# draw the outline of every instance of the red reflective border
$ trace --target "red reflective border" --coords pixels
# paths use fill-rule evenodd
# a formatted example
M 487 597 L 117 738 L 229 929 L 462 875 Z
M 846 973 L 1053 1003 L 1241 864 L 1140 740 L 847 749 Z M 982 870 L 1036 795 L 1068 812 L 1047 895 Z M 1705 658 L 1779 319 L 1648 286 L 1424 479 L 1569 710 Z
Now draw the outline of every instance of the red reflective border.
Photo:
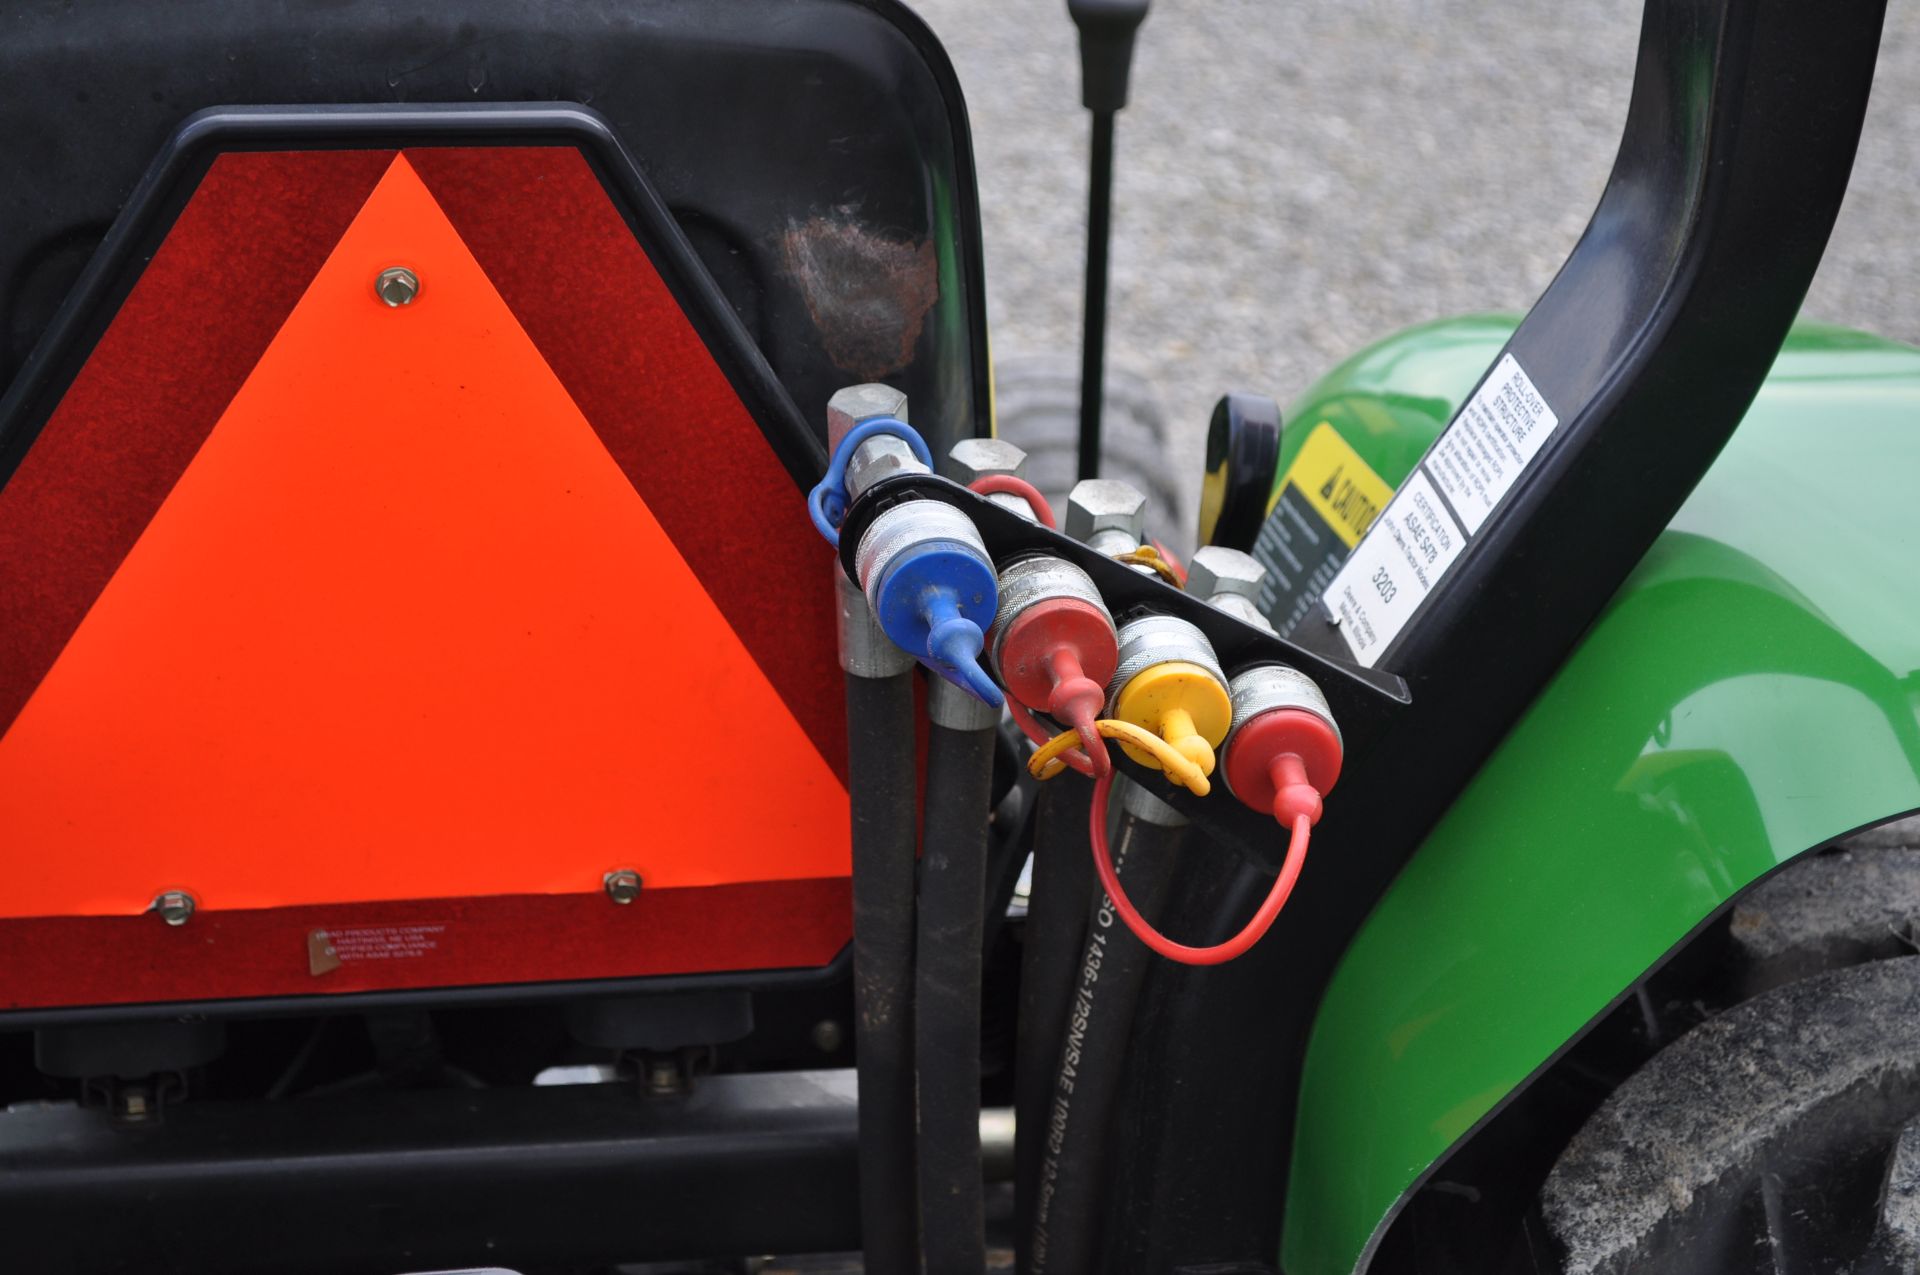
M 829 965 L 847 941 L 851 884 L 843 877 L 698 888 L 645 890 L 631 905 L 614 904 L 604 893 L 461 898 L 199 913 L 182 926 L 168 926 L 157 914 L 108 918 L 34 918 L 0 925 L 0 1012 L 82 1005 L 95 1006 L 187 1002 L 818 967 Z M 314 931 L 355 933 L 389 956 L 345 963 L 316 975 L 309 948 Z
M 232 153 L 218 156 L 13 475 L 0 490 L 0 734 L 11 724 L 171 490 L 396 154 L 394 150 Z

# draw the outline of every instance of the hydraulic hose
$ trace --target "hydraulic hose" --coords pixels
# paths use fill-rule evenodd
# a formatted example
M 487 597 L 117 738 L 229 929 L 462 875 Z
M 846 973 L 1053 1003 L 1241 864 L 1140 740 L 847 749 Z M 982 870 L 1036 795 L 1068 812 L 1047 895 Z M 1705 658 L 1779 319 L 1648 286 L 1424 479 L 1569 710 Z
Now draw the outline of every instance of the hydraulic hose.
M 861 1220 L 866 1269 L 878 1275 L 908 1275 L 918 1269 L 916 1233 L 912 994 L 914 983 L 915 765 L 912 667 L 878 630 L 864 598 L 836 567 L 848 728 L 854 940 L 855 1046 L 858 1081 L 858 1155 Z
M 1091 851 L 1086 813 L 1092 783 L 1076 774 L 1065 774 L 1042 786 L 1038 808 L 1033 871 L 1025 933 L 1015 1059 L 1016 1121 L 1016 1216 L 1017 1270 L 1031 1271 L 1030 1239 L 1043 1159 L 1046 1120 L 1093 890 Z
M 979 1127 L 982 943 L 988 818 L 998 712 L 949 683 L 937 682 L 929 690 L 930 725 L 921 879 L 915 1004 L 921 1239 L 927 1275 L 979 1275 L 985 1268 L 983 1184 Z
M 1033 1275 L 1095 1270 L 1107 1131 L 1116 1106 L 1135 1008 L 1153 955 L 1120 921 L 1112 900 L 1102 891 L 1096 898 L 1087 929 L 1060 1054 L 1053 1073 L 1043 1155 L 1028 1252 Z M 1157 910 L 1166 893 L 1185 835 L 1186 819 L 1142 788 L 1123 779 L 1124 796 L 1114 866 L 1137 901 Z

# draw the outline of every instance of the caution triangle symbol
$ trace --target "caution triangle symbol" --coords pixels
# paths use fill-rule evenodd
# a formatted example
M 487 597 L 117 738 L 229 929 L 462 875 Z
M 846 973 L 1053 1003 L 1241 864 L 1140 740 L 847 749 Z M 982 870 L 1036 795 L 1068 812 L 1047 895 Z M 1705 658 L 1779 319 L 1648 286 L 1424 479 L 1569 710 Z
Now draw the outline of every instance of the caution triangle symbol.
M 159 888 L 191 888 L 209 908 L 593 890 L 611 867 L 637 868 L 651 888 L 846 874 L 845 792 L 402 156 L 393 163 L 0 745 L 0 835 L 11 882 L 0 916 L 137 913 Z M 394 265 L 413 270 L 421 287 L 409 305 L 388 307 L 374 291 L 375 277 Z

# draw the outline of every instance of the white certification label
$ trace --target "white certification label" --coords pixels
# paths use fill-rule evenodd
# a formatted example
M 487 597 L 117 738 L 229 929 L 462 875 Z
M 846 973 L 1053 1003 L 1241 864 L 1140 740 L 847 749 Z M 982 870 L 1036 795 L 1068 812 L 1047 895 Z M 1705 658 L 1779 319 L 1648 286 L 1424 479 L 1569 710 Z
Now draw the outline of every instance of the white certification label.
M 1560 423 L 1514 356 L 1506 354 L 1448 427 L 1331 581 L 1322 599 L 1359 664 L 1372 668 Z
M 1424 467 L 1464 523 L 1468 534 L 1475 534 L 1560 422 L 1511 353 L 1505 355 L 1424 459 Z
M 1466 536 L 1445 509 L 1424 472 L 1416 469 L 1337 574 L 1324 598 L 1359 663 L 1370 668 L 1401 629 L 1433 586 L 1464 547 Z

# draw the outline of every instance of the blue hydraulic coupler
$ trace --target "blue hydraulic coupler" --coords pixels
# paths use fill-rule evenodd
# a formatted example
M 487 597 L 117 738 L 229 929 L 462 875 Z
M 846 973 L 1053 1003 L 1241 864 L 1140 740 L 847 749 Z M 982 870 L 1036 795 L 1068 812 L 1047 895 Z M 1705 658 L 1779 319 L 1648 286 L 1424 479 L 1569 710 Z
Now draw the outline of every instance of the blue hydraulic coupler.
M 892 642 L 915 655 L 937 673 L 997 708 L 1004 697 L 979 662 L 986 630 L 992 625 L 998 604 L 995 569 L 973 522 L 957 509 L 937 501 L 913 499 L 880 513 L 864 534 L 855 554 L 857 579 L 880 626 Z

